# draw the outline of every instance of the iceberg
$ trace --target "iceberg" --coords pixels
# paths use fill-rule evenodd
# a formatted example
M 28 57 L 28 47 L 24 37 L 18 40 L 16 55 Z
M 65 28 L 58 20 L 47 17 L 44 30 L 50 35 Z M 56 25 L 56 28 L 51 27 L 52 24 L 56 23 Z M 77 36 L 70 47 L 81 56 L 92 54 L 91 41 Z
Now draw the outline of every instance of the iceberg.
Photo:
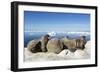
M 52 31 L 53 32 L 49 32 L 48 35 L 52 36 L 56 36 L 56 32 Z

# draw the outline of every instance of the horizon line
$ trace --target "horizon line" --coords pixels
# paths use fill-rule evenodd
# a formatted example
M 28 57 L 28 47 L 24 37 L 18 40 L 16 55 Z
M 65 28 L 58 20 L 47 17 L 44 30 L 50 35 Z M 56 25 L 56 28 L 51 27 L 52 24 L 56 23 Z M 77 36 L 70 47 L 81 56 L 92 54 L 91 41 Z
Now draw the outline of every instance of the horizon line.
M 91 32 L 89 31 L 23 31 L 26 32 Z

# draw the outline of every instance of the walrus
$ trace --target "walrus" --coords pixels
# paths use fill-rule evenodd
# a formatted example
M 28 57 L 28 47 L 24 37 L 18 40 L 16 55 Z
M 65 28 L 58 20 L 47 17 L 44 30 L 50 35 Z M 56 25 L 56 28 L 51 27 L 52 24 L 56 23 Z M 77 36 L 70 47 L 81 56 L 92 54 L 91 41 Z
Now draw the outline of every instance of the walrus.
M 43 52 L 47 52 L 46 46 L 49 39 L 48 40 L 49 35 L 45 35 L 43 36 L 39 39 L 37 39 L 29 41 L 28 45 L 27 46 L 28 50 L 32 52 L 32 53 Z
M 82 36 L 78 39 L 76 39 L 76 46 L 78 49 L 82 49 L 82 51 L 85 47 L 86 41 L 86 37 L 85 36 Z
M 41 48 L 42 52 L 47 52 L 47 50 L 46 46 L 49 40 L 48 36 L 49 37 L 48 33 L 47 35 L 43 36 L 41 39 Z
M 50 52 L 58 54 L 63 50 L 63 45 L 60 39 L 57 38 L 53 38 L 49 40 L 47 46 L 47 51 Z
M 79 49 L 83 50 L 85 47 L 86 41 L 85 36 L 81 36 L 80 38 L 76 39 L 70 39 L 66 38 L 62 40 L 63 42 L 64 48 L 68 48 L 71 52 L 75 52 L 78 48 Z
M 41 48 L 41 44 L 40 40 L 32 40 L 28 43 L 27 47 L 29 51 L 33 53 L 42 52 Z

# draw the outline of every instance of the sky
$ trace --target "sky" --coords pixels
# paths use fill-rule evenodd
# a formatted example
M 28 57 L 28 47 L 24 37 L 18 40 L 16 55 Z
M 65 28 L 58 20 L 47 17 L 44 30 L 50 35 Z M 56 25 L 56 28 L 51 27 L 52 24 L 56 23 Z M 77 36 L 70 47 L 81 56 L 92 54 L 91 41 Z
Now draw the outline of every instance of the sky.
M 60 13 L 56 12 L 47 12 L 31 11 L 24 11 L 24 29 L 25 31 L 29 31 L 38 32 L 38 31 L 45 32 L 55 31 L 56 32 L 83 32 L 90 31 L 90 14 L 76 13 L 62 13 L 58 12 Z

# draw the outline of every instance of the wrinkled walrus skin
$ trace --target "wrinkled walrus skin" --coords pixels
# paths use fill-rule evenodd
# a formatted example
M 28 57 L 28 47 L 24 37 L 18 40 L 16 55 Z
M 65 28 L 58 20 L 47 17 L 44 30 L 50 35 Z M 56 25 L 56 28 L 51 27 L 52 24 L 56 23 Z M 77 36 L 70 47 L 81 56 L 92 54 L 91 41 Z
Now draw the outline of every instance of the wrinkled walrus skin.
M 41 48 L 42 52 L 47 52 L 47 50 L 46 46 L 49 40 L 48 36 L 49 38 L 49 35 L 46 35 L 42 37 L 40 41 L 41 41 Z
M 63 45 L 68 48 L 71 52 L 75 52 L 78 48 L 79 49 L 83 50 L 85 47 L 86 42 L 85 37 L 86 36 L 82 36 L 78 39 L 67 39 L 67 37 L 65 41 L 65 39 L 61 40 L 63 41 Z M 66 40 L 67 40 L 67 41 L 66 42 Z
M 33 40 L 29 42 L 27 46 L 28 50 L 33 53 L 40 52 L 42 52 L 41 48 L 41 44 L 39 40 Z
M 30 41 L 27 46 L 28 50 L 32 52 L 32 53 L 41 52 L 47 52 L 47 50 L 46 46 L 49 39 L 48 40 L 49 35 L 44 35 L 44 37 L 43 35 L 41 39 L 33 40 Z
M 50 52 L 56 53 L 56 54 L 60 53 L 63 49 L 63 45 L 61 41 L 59 40 L 61 39 L 53 38 L 52 39 L 48 41 L 47 47 L 47 51 Z

